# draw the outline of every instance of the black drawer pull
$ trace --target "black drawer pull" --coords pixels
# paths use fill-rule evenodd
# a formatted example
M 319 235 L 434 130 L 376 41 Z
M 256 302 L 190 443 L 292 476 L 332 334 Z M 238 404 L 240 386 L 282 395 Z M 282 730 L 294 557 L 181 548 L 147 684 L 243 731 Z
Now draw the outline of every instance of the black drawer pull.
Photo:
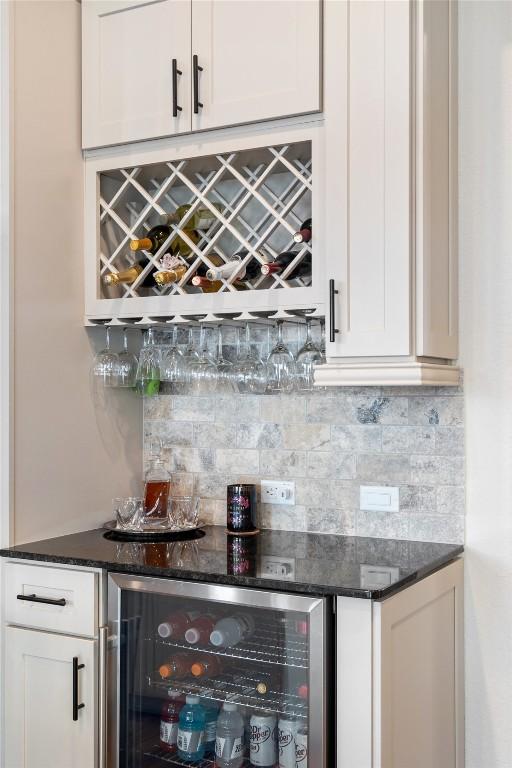
M 340 329 L 336 328 L 335 317 L 335 297 L 339 292 L 335 287 L 335 283 L 334 279 L 329 279 L 329 293 L 330 315 L 330 342 L 334 342 L 337 332 L 338 334 Z
M 79 710 L 85 707 L 85 703 L 78 703 L 78 674 L 79 670 L 84 669 L 85 665 L 78 663 L 78 657 L 73 657 L 73 661 L 72 664 L 73 668 L 72 693 L 73 721 L 78 721 L 78 714 Z
M 16 596 L 18 600 L 37 603 L 52 605 L 57 606 L 65 606 L 67 601 L 63 598 L 57 599 L 38 597 L 34 594 L 30 595 L 22 595 L 20 594 Z
M 194 105 L 193 110 L 195 115 L 199 113 L 199 107 L 203 108 L 203 103 L 199 101 L 199 72 L 203 72 L 203 68 L 199 66 L 198 59 L 198 55 L 193 55 L 193 99 Z
M 178 84 L 177 79 L 178 75 L 182 75 L 182 71 L 177 68 L 177 59 L 172 59 L 172 92 L 173 90 L 172 99 L 172 117 L 178 117 L 178 111 L 182 112 L 182 107 L 178 105 L 178 92 L 177 94 Z

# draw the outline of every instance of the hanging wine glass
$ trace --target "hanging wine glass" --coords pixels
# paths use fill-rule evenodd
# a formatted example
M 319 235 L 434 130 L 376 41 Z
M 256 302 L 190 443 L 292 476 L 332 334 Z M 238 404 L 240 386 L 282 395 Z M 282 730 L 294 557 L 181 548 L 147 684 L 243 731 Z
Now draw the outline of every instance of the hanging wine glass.
M 93 376 L 97 378 L 105 387 L 114 387 L 117 385 L 118 359 L 118 354 L 111 350 L 110 343 L 110 327 L 106 325 L 106 346 L 95 356 L 91 371 Z
M 289 393 L 294 390 L 296 371 L 295 360 L 293 355 L 284 343 L 282 334 L 283 322 L 278 320 L 277 327 L 277 343 L 270 353 L 267 360 L 267 376 L 268 378 L 267 391 L 271 393 Z
M 222 328 L 219 324 L 218 331 L 218 352 L 216 360 L 217 392 L 228 394 L 236 392 L 236 385 L 234 377 L 234 365 L 223 356 L 223 339 Z
M 255 394 L 264 394 L 267 384 L 266 367 L 257 354 L 257 352 L 251 348 L 250 339 L 250 329 L 248 321 L 245 326 L 245 352 L 241 353 L 242 343 L 241 328 L 239 331 L 237 341 L 238 352 L 237 361 L 235 365 L 234 378 L 238 388 L 239 393 L 244 394 L 250 393 Z
M 199 354 L 195 346 L 194 338 L 193 327 L 189 327 L 188 342 L 183 354 L 182 365 L 180 375 L 177 379 L 176 383 L 177 391 L 182 394 L 187 394 L 190 384 L 190 370 L 192 365 L 199 358 Z
M 314 382 L 314 366 L 320 364 L 322 357 L 320 349 L 316 346 L 312 339 L 311 332 L 311 317 L 306 318 L 306 339 L 304 344 L 297 354 L 296 363 L 296 375 L 297 389 L 303 391 L 309 391 L 313 390 Z
M 212 361 L 208 350 L 206 329 L 201 324 L 200 337 L 200 356 L 189 364 L 189 378 L 192 391 L 196 394 L 201 395 L 213 393 L 216 389 L 217 385 L 217 369 L 215 363 Z
M 138 364 L 138 360 L 136 356 L 128 350 L 128 341 L 127 328 L 124 328 L 123 335 L 123 350 L 118 354 L 117 371 L 117 386 L 124 388 L 131 388 L 135 387 Z
M 162 357 L 161 370 L 161 380 L 175 385 L 181 385 L 183 382 L 184 366 L 184 356 L 177 343 L 177 333 L 178 329 L 175 325 L 173 329 L 172 344 L 164 353 Z
M 144 334 L 144 339 L 143 346 L 140 352 L 136 378 L 136 387 L 139 394 L 146 396 L 153 396 L 159 393 L 160 384 L 161 349 L 154 344 L 154 331 L 152 327 Z

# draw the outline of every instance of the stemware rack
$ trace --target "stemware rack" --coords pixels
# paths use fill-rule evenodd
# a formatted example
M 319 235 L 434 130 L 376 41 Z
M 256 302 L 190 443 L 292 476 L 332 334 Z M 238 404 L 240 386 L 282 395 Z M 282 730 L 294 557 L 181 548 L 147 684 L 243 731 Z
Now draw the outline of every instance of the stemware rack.
M 193 145 L 172 148 L 148 155 L 116 155 L 116 167 L 101 159 L 89 161 L 86 178 L 87 212 L 86 230 L 89 234 L 86 243 L 86 326 L 98 323 L 149 325 L 170 322 L 188 323 L 201 314 L 203 322 L 219 322 L 226 318 L 243 320 L 260 319 L 262 314 L 276 319 L 307 311 L 318 314 L 323 313 L 323 296 L 319 288 L 321 272 L 320 255 L 323 248 L 320 222 L 313 242 L 294 243 L 293 236 L 307 218 L 321 216 L 314 210 L 312 170 L 319 162 L 312 132 L 301 131 L 293 142 L 278 134 L 271 146 L 263 136 L 253 140 L 241 139 L 206 156 L 200 154 L 201 146 Z M 244 279 L 244 290 L 239 290 L 238 273 L 222 279 L 220 291 L 204 294 L 190 282 L 196 271 L 214 266 L 212 254 L 226 262 L 242 250 L 248 251 L 240 263 L 239 272 L 250 262 L 276 258 L 281 252 L 293 250 L 296 256 L 283 271 Z M 129 241 L 144 237 L 164 214 L 173 213 L 183 206 L 188 206 L 181 220 L 171 224 L 169 237 L 156 252 L 142 251 L 142 270 L 133 282 L 107 286 L 103 280 L 108 273 L 125 270 L 134 263 Z M 179 281 L 161 287 L 149 279 L 155 270 L 161 269 L 160 258 L 178 243 L 186 245 L 180 249 L 187 271 Z M 211 214 L 211 225 L 206 229 L 190 231 L 195 213 L 206 210 Z M 311 259 L 311 275 L 299 277 L 295 269 L 306 257 Z

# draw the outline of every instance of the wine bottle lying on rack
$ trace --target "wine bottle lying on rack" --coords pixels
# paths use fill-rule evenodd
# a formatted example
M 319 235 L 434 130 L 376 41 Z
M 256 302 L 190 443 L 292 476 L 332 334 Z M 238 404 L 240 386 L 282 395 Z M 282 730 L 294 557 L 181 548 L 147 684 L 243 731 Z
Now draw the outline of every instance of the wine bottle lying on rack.
M 210 280 L 206 277 L 196 275 L 191 279 L 191 284 L 195 287 L 199 287 L 205 293 L 209 293 L 218 292 L 224 285 L 223 281 L 219 280 Z M 233 286 L 238 290 L 247 290 L 247 285 L 243 282 L 239 280 L 233 281 Z
M 123 270 L 116 272 L 110 272 L 103 276 L 104 285 L 113 286 L 121 284 L 130 284 L 134 283 L 143 270 L 147 265 L 149 263 L 147 259 L 144 259 Z M 139 285 L 139 287 L 150 287 L 154 285 L 154 270 L 150 270 Z
M 237 273 L 237 280 L 252 280 L 261 275 L 262 263 L 266 264 L 271 261 L 271 257 L 261 252 L 257 252 L 261 260 L 253 258 L 241 269 L 239 270 L 241 261 L 250 253 L 246 250 L 241 250 L 230 257 L 229 261 L 221 266 L 208 270 L 206 277 L 212 281 L 223 279 L 229 279 L 233 274 Z
M 268 275 L 284 271 L 299 254 L 293 251 L 282 252 L 273 262 L 261 266 L 261 275 Z M 299 264 L 291 272 L 286 279 L 292 279 L 300 277 L 311 277 L 311 254 L 307 253 Z
M 299 244 L 305 242 L 309 242 L 312 237 L 312 219 L 308 217 L 301 225 L 300 229 L 294 234 L 293 238 L 294 242 Z
M 159 271 L 154 273 L 154 282 L 160 287 L 180 281 L 188 270 L 188 267 L 184 265 L 178 265 L 172 269 Z
M 201 207 L 196 209 L 192 215 L 188 220 L 186 224 L 186 230 L 190 229 L 195 230 L 201 230 L 206 231 L 217 219 L 214 213 L 209 209 L 205 207 Z M 165 225 L 178 224 L 190 209 L 191 205 L 187 204 L 179 206 L 175 212 L 162 214 L 160 218 L 160 222 Z M 218 204 L 213 204 L 218 211 L 222 213 L 222 207 Z
M 130 245 L 131 250 L 136 251 L 144 250 L 153 254 L 157 252 L 172 233 L 169 227 L 162 225 L 153 226 L 149 231 L 145 237 L 131 240 Z

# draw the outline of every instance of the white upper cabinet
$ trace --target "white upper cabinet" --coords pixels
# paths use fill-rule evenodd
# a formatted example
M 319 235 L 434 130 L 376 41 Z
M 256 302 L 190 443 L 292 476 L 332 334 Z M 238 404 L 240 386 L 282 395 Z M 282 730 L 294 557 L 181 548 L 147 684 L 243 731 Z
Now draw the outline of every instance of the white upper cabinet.
M 83 144 L 84 148 L 148 139 L 191 130 L 191 0 L 84 0 L 82 13 L 83 87 Z
M 325 86 L 326 116 L 325 131 L 326 247 L 325 303 L 327 319 L 327 365 L 318 370 L 317 383 L 326 385 L 403 384 L 457 384 L 459 371 L 448 362 L 457 359 L 457 299 L 456 186 L 457 172 L 456 117 L 456 24 L 457 4 L 451 0 L 426 0 L 422 2 L 356 1 L 347 4 L 327 3 L 325 23 Z
M 321 0 L 83 0 L 83 147 L 88 148 L 174 135 L 179 133 L 258 121 L 317 111 L 321 108 Z
M 317 111 L 321 108 L 321 62 L 320 58 L 321 18 L 321 0 L 192 0 L 192 54 L 197 57 L 197 65 L 203 69 L 198 72 L 197 87 L 193 92 L 194 105 L 192 119 L 193 131 Z M 196 99 L 203 105 L 198 107 Z

